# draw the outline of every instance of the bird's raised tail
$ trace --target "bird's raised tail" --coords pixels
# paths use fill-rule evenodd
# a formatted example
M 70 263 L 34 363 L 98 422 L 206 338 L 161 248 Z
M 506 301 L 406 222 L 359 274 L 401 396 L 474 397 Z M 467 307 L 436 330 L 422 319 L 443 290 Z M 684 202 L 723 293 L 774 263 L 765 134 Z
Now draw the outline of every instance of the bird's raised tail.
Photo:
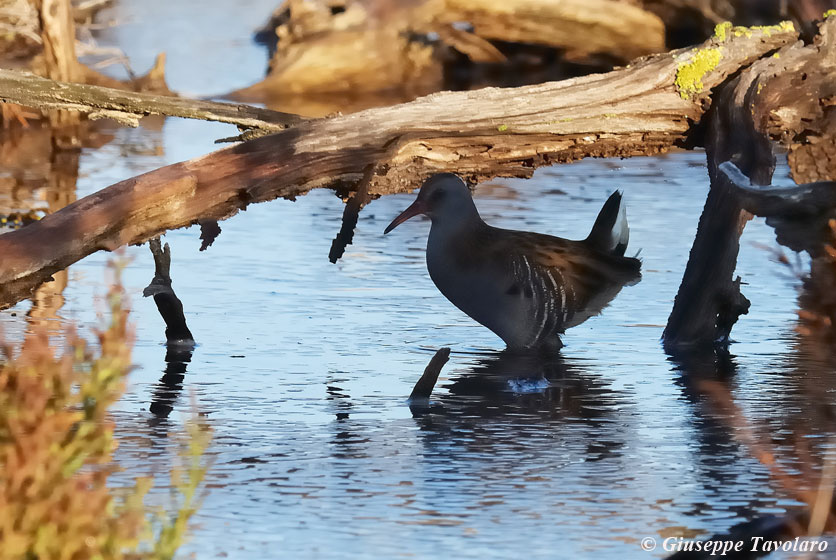
M 622 201 L 622 193 L 616 190 L 604 204 L 598 215 L 590 233 L 585 240 L 586 243 L 599 251 L 623 256 L 626 250 L 629 239 L 629 229 L 627 221 L 625 207 Z

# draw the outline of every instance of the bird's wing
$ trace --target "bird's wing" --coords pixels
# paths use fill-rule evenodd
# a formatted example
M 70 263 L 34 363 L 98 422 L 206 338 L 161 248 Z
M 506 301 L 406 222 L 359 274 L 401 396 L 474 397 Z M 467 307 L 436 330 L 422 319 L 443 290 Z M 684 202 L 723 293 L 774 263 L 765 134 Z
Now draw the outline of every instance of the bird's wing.
M 506 261 L 510 267 L 510 277 L 513 283 L 509 290 L 519 289 L 523 296 L 531 296 L 535 314 L 542 311 L 543 315 L 536 318 L 544 333 L 559 331 L 574 326 L 597 314 L 611 301 L 624 285 L 634 282 L 640 277 L 640 262 L 636 259 L 600 252 L 590 247 L 582 241 L 573 241 L 535 233 L 509 231 L 507 237 Z

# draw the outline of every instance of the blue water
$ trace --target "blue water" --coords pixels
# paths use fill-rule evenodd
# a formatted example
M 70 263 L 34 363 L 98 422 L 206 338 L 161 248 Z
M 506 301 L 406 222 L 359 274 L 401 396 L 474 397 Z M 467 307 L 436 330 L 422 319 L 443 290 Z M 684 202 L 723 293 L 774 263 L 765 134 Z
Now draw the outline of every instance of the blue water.
M 203 253 L 195 227 L 166 234 L 173 256 L 171 275 L 197 343 L 181 386 L 159 386 L 165 364 L 164 326 L 152 301 L 140 296 L 155 270 L 148 247 L 128 247 L 124 281 L 131 301 L 137 367 L 116 412 L 120 445 L 117 455 L 131 474 L 156 473 L 158 490 L 151 498 L 163 505 L 173 443 L 165 434 L 178 431 L 195 401 L 215 432 L 207 495 L 179 558 L 439 558 L 579 558 L 654 557 L 638 546 L 643 538 L 710 536 L 758 515 L 781 512 L 797 503 L 739 441 L 748 428 L 788 466 L 795 434 L 803 434 L 817 459 L 827 446 L 830 423 L 822 408 L 834 404 L 833 370 L 800 342 L 794 331 L 798 281 L 757 244 L 775 247 L 773 232 L 757 218 L 745 228 L 738 268 L 753 308 L 734 328 L 733 371 L 725 386 L 742 410 L 736 421 L 720 411 L 663 352 L 658 342 L 679 285 L 707 191 L 704 153 L 687 152 L 628 160 L 590 160 L 538 170 L 531 180 L 495 180 L 478 187 L 474 198 L 486 222 L 499 226 L 577 238 L 585 236 L 606 196 L 616 188 L 624 190 L 631 227 L 630 252 L 641 249 L 643 280 L 624 290 L 603 314 L 567 332 L 561 357 L 547 362 L 503 356 L 501 341 L 448 303 L 430 281 L 423 262 L 428 222 L 413 219 L 384 238 L 382 230 L 415 196 L 407 194 L 377 199 L 362 211 L 353 244 L 336 266 L 327 260 L 332 238 L 340 228 L 343 201 L 324 189 L 298 199 L 256 205 L 223 223 L 216 243 Z M 117 4 L 114 15 L 131 23 L 108 32 L 141 67 L 159 50 L 168 50 L 172 88 L 203 96 L 258 80 L 265 54 L 251 45 L 246 35 L 274 6 L 261 0 L 223 16 L 190 3 Z M 82 153 L 79 197 L 129 176 L 214 150 L 213 139 L 235 134 L 229 126 L 171 119 L 134 130 L 118 129 L 111 144 Z M 71 267 L 58 322 L 97 325 L 109 254 L 97 253 Z M 435 350 L 444 345 L 453 350 L 427 409 L 411 411 L 406 398 Z M 0 313 L 0 320 L 11 339 L 20 336 L 29 302 Z M 148 409 L 154 401 L 174 406 L 168 419 L 159 420 Z M 180 29 L 195 41 L 176 40 Z

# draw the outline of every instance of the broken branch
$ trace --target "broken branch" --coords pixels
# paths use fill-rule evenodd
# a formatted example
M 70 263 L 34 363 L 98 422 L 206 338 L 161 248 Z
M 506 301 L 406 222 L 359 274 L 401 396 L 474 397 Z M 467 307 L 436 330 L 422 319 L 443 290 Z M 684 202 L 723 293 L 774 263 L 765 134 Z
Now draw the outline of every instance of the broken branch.
M 449 359 L 450 352 L 450 348 L 445 347 L 438 350 L 426 367 L 421 377 L 414 387 L 409 399 L 411 404 L 418 400 L 425 400 L 429 398 L 442 369 Z
M 18 71 L 0 69 L 0 101 L 42 109 L 62 109 L 90 113 L 92 117 L 104 117 L 115 118 L 121 123 L 136 123 L 140 117 L 154 114 L 229 123 L 248 128 L 277 131 L 305 120 L 298 116 L 240 104 L 223 103 L 135 92 L 90 85 L 55 81 Z

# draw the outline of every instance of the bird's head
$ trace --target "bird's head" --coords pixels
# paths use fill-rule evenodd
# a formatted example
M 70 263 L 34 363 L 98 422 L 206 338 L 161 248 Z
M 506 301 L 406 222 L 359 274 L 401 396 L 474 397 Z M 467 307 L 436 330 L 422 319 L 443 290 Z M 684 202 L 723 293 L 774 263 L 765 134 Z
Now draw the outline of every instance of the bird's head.
M 424 182 L 415 201 L 391 222 L 383 233 L 388 233 L 403 222 L 419 214 L 424 214 L 434 221 L 439 220 L 448 221 L 461 219 L 475 211 L 470 190 L 462 179 L 456 175 L 451 173 L 435 174 Z

